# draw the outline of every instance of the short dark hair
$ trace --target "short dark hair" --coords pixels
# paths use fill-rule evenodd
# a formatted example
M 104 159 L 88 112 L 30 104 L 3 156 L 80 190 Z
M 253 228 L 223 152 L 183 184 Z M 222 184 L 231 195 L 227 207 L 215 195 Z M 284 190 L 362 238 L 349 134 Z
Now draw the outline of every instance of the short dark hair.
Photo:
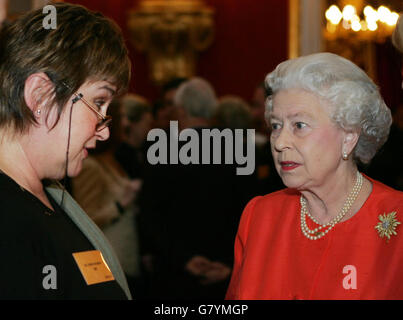
M 90 11 L 82 6 L 65 3 L 54 3 L 57 13 L 57 29 L 44 29 L 43 20 L 46 15 L 42 12 L 42 8 L 26 13 L 11 24 L 0 30 L 0 127 L 9 126 L 22 133 L 36 122 L 31 110 L 27 107 L 24 97 L 24 88 L 26 79 L 32 74 L 41 72 L 45 73 L 54 84 L 54 88 L 49 94 L 50 100 L 48 106 L 48 110 L 56 105 L 59 117 L 69 99 L 78 88 L 88 81 L 108 80 L 118 87 L 118 94 L 126 90 L 130 79 L 130 73 L 131 67 L 127 49 L 119 28 L 113 21 L 98 13 Z

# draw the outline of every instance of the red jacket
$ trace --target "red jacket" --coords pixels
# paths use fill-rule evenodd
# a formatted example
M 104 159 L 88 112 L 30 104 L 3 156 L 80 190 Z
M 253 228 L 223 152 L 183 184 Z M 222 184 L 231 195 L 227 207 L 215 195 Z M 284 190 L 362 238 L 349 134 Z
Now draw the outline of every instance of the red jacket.
M 397 235 L 391 235 L 388 242 L 386 237 L 381 238 L 376 227 L 380 222 L 379 215 L 395 213 L 396 220 L 403 223 L 403 192 L 397 191 L 371 179 L 373 190 L 361 209 L 351 218 L 338 224 L 325 236 L 317 240 L 309 240 L 303 235 L 300 225 L 300 210 L 299 193 L 290 189 L 286 189 L 261 197 L 256 197 L 249 202 L 243 213 L 235 242 L 235 259 L 233 272 L 226 299 L 366 299 L 403 299 L 403 226 L 399 223 L 394 229 Z M 309 226 L 313 228 L 313 221 Z

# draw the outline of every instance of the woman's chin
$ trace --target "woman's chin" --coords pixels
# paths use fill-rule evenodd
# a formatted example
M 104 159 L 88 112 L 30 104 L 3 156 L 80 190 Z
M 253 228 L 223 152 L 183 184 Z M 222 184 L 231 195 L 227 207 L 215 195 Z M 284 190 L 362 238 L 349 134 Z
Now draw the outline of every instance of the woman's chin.
M 287 188 L 296 189 L 300 189 L 302 185 L 301 181 L 300 181 L 294 177 L 286 176 L 281 176 L 283 183 Z
M 76 161 L 78 162 L 71 165 L 70 164 L 68 170 L 67 175 L 69 178 L 73 178 L 79 175 L 82 169 L 82 161 L 84 160 L 79 160 L 81 161 Z

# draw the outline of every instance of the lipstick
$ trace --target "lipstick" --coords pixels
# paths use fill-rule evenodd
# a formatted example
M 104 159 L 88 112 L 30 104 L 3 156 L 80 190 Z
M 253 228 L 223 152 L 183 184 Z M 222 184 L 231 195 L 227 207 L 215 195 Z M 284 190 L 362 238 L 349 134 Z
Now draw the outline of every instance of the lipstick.
M 289 171 L 294 169 L 300 166 L 300 164 L 290 161 L 282 161 L 281 163 L 280 161 L 281 169 L 285 171 Z

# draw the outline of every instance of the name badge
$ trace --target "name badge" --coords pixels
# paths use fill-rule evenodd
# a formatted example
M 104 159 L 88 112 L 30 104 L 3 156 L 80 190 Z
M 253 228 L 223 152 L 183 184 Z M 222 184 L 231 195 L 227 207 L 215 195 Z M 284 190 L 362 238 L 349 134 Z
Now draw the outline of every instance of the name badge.
M 108 266 L 99 250 L 93 250 L 89 251 L 85 251 L 81 252 L 73 253 L 73 256 L 80 270 L 80 271 L 86 282 L 88 286 L 89 285 L 110 281 L 115 280 Z

